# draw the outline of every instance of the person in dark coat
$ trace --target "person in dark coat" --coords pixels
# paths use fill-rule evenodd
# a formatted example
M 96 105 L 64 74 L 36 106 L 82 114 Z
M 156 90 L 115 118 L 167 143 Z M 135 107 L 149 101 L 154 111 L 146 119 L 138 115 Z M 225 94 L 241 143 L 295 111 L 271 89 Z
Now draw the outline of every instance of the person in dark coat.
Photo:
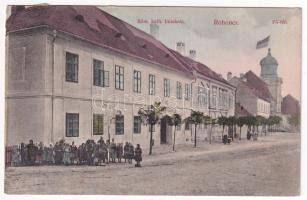
M 62 156 L 62 150 L 59 142 L 56 142 L 55 147 L 54 145 L 55 159 L 55 164 L 60 165 L 58 164 L 62 164 L 63 157 Z
M 116 153 L 117 153 L 116 150 L 116 145 L 114 141 L 114 139 L 112 139 L 112 141 L 110 145 L 110 154 L 111 162 L 114 163 L 116 162 L 116 156 L 117 158 Z
M 78 148 L 78 155 L 79 161 L 78 159 L 78 164 L 81 165 L 83 164 L 85 159 L 83 158 L 85 158 L 84 153 L 84 148 L 85 144 L 83 142 Z
M 29 165 L 33 165 L 35 164 L 36 156 L 36 150 L 35 146 L 33 142 L 33 140 L 30 140 L 28 145 L 27 146 L 28 163 Z
M 105 163 L 107 156 L 107 147 L 103 139 L 102 141 L 99 141 L 101 142 L 97 144 L 98 146 L 98 161 L 99 165 L 101 165 L 101 161 L 103 161 L 103 163 Z
M 134 147 L 132 143 L 129 143 L 129 147 L 128 162 L 130 164 L 132 164 L 132 160 L 134 159 Z
M 117 156 L 118 162 L 121 163 L 121 161 L 123 154 L 123 148 L 122 143 L 118 143 L 120 144 L 117 144 L 116 150 L 117 154 L 116 152 Z
M 124 154 L 125 164 L 126 162 L 129 158 L 129 148 L 130 150 L 129 144 L 127 141 L 124 146 Z
M 95 141 L 91 140 L 87 140 L 85 147 L 86 148 L 86 152 L 87 164 L 89 165 L 93 165 L 93 161 L 94 161 L 93 157 L 94 151 L 94 145 L 96 144 L 92 143 Z
M 71 151 L 70 159 L 71 159 L 70 163 L 72 164 L 76 164 L 74 163 L 78 162 L 78 149 L 76 145 L 74 143 L 74 141 L 73 141 L 70 147 Z
M 135 167 L 141 167 L 140 163 L 142 160 L 142 150 L 139 143 L 138 145 L 137 143 L 137 147 L 135 149 L 135 159 L 136 163 Z
M 43 162 L 43 155 L 44 151 L 43 144 L 44 143 L 40 142 L 37 147 L 36 160 L 38 164 L 42 164 Z
M 20 153 L 21 163 L 22 167 L 24 165 L 26 165 L 26 148 L 24 143 L 21 143 L 20 148 Z

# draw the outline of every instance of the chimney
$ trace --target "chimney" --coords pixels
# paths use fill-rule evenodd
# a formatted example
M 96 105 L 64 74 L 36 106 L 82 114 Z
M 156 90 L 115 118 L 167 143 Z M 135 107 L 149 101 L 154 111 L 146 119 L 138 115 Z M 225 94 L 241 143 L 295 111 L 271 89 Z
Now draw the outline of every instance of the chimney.
M 189 52 L 189 57 L 194 60 L 196 60 L 196 50 L 192 50 L 192 48 Z
M 229 72 L 227 74 L 227 81 L 231 80 L 232 78 L 232 74 L 233 73 Z
M 151 25 L 150 23 L 150 33 L 155 39 L 159 39 L 159 26 L 156 24 L 152 23 Z
M 185 55 L 185 43 L 183 42 L 177 42 L 176 50 L 182 55 Z
M 24 10 L 25 8 L 25 6 L 19 5 L 13 5 L 15 6 L 11 6 L 11 15 L 13 15 L 19 12 Z

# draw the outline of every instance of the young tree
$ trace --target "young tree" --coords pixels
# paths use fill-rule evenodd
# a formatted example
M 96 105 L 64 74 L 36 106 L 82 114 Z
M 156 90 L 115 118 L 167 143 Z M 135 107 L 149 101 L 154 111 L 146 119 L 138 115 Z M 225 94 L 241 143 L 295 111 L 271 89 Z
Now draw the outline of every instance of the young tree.
M 297 130 L 299 130 L 300 124 L 300 114 L 298 113 L 296 114 L 294 114 L 289 117 L 288 118 L 288 122 L 291 126 Z
M 175 147 L 176 135 L 176 131 L 177 127 L 181 125 L 182 121 L 182 117 L 178 114 L 173 114 L 173 116 L 167 116 L 167 122 L 170 126 L 174 126 L 173 142 L 173 151 L 175 151 Z
M 152 140 L 153 134 L 153 126 L 159 122 L 162 115 L 165 112 L 166 108 L 167 107 L 161 106 L 161 102 L 155 102 L 154 105 L 151 105 L 146 108 L 147 109 L 142 108 L 138 111 L 138 115 L 140 116 L 142 121 L 144 124 L 148 124 L 150 127 L 150 142 L 149 155 L 153 154 L 152 153 L 153 139 Z
M 259 133 L 259 126 L 262 126 L 264 124 L 265 120 L 266 119 L 262 116 L 256 116 L 255 121 L 255 122 L 257 133 Z M 261 134 L 262 136 L 262 132 L 261 130 Z
M 277 125 L 279 125 L 282 120 L 283 119 L 279 116 L 274 116 L 273 119 L 275 127 L 275 131 L 277 131 Z
M 225 126 L 227 125 L 227 117 L 223 116 L 219 117 L 218 117 L 217 123 L 221 126 L 222 126 L 222 140 L 223 138 Z
M 274 118 L 275 117 L 271 116 L 267 119 L 267 123 L 269 127 L 269 131 L 273 132 L 273 128 L 272 127 L 274 124 Z
M 197 126 L 203 122 L 204 118 L 204 116 L 202 112 L 192 110 L 191 113 L 191 115 L 187 118 L 184 120 L 186 121 L 190 123 L 190 124 L 194 124 L 195 129 L 194 140 L 194 146 L 196 149 L 197 141 Z

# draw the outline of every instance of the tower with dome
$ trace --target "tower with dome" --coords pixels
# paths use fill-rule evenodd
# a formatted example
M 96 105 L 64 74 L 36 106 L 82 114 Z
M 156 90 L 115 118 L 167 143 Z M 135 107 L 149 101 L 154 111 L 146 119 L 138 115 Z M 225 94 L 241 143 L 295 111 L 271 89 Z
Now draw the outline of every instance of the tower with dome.
M 269 47 L 268 51 L 267 56 L 263 58 L 260 62 L 261 69 L 261 73 L 260 75 L 262 79 L 266 82 L 270 91 L 272 97 L 271 106 L 271 114 L 280 114 L 281 112 L 281 107 L 282 97 L 281 92 L 282 78 L 278 76 L 277 70 L 278 68 L 278 63 L 276 59 L 271 55 L 271 50 Z

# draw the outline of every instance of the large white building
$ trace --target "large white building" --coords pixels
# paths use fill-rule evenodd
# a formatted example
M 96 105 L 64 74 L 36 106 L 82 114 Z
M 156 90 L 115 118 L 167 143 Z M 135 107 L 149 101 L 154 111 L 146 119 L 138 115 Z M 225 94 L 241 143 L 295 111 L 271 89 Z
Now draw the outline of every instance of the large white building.
M 192 109 L 201 111 L 213 117 L 234 115 L 235 88 L 219 75 L 204 65 L 180 54 L 182 43 L 179 42 L 177 51 L 168 48 L 150 35 L 95 7 L 87 6 L 39 6 L 33 7 L 13 6 L 11 16 L 7 19 L 6 50 L 6 137 L 7 145 L 15 144 L 33 139 L 37 142 L 41 141 L 47 144 L 63 138 L 69 142 L 74 141 L 78 144 L 90 138 L 97 140 L 102 135 L 105 139 L 114 138 L 116 142 L 123 142 L 128 141 L 148 146 L 149 142 L 149 133 L 148 126 L 142 125 L 137 113 L 140 108 L 152 104 L 157 101 L 168 107 L 167 111 L 170 115 L 175 112 L 181 114 L 183 118 L 189 116 Z M 172 128 L 166 124 L 165 120 L 161 120 L 161 124 L 155 127 L 154 136 L 155 144 L 172 143 Z M 191 141 L 192 131 L 191 127 L 187 124 L 178 128 L 177 133 L 178 142 Z M 206 138 L 204 126 L 200 128 L 199 134 Z M 195 56 L 195 51 L 190 52 Z

